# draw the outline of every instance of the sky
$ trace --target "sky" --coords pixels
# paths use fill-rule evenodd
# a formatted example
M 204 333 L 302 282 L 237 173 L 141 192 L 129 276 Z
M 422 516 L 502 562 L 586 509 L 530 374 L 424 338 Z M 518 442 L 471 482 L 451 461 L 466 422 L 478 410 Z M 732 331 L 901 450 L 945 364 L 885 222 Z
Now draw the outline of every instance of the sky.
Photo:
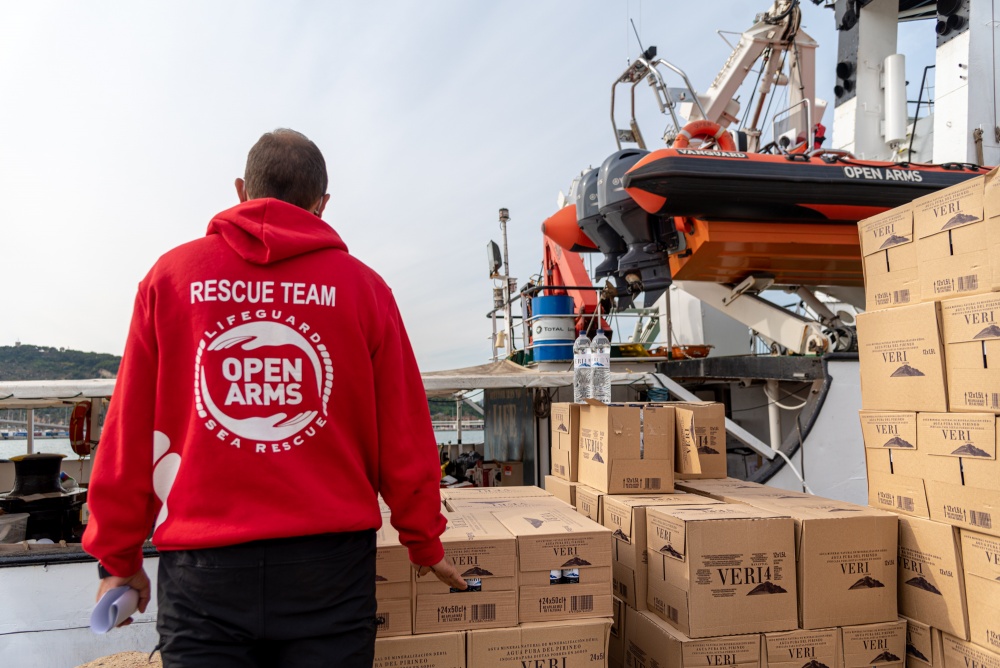
M 247 151 L 262 133 L 281 126 L 300 130 L 326 154 L 332 197 L 324 216 L 357 256 L 382 275 L 393 289 L 422 369 L 432 371 L 488 361 L 492 280 L 487 276 L 486 243 L 500 238 L 497 210 L 508 207 L 511 272 L 522 283 L 541 269 L 541 222 L 557 210 L 557 196 L 583 168 L 599 165 L 616 148 L 608 114 L 610 85 L 639 51 L 629 20 L 634 20 L 644 45 L 657 44 L 660 56 L 684 69 L 698 90 L 706 89 L 731 52 L 715 29 L 743 32 L 770 0 L 705 0 L 712 7 L 693 21 L 682 3 L 633 0 L 507 0 L 487 3 L 464 0 L 345 2 L 235 0 L 126 2 L 49 0 L 0 6 L 0 346 L 21 343 L 121 354 L 137 285 L 161 253 L 203 234 L 212 215 L 237 203 L 233 180 L 242 175 Z M 836 38 L 832 11 L 803 1 L 803 29 L 817 40 L 817 93 L 832 101 L 825 122 L 831 126 Z M 655 149 L 667 120 L 656 113 L 651 95 L 639 88 L 646 140 Z M 911 79 L 919 78 L 916 64 L 907 64 Z

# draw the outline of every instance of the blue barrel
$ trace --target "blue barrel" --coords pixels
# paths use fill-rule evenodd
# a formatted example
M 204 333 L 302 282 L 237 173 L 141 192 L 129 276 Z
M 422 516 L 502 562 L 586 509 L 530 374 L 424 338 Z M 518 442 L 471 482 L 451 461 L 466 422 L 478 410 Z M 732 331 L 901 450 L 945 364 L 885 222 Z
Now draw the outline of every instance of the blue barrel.
M 531 325 L 533 352 L 533 361 L 538 362 L 554 362 L 573 361 L 573 344 L 576 338 L 575 326 L 574 305 L 572 297 L 564 295 L 534 297 L 532 301 L 532 312 Z

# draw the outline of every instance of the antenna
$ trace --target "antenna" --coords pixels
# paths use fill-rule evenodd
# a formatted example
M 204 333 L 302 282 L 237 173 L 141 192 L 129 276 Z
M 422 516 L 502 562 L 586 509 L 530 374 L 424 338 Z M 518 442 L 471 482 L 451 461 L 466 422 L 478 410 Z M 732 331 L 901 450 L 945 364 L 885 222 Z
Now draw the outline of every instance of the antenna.
M 635 25 L 634 19 L 629 18 L 630 22 L 636 35 L 637 41 L 643 56 L 646 60 L 650 61 L 654 59 L 657 53 L 657 48 L 654 46 L 650 46 L 648 50 L 643 48 L 643 47 L 639 33 Z

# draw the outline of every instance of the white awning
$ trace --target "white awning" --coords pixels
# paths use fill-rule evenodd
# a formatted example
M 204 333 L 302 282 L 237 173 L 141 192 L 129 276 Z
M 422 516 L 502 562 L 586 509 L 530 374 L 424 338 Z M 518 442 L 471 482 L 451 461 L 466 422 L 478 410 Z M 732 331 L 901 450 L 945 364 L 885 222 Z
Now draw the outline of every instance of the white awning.
M 39 408 L 65 405 L 88 399 L 111 397 L 115 386 L 115 379 L 93 379 L 89 380 L 13 381 L 0 381 L 0 408 Z
M 573 371 L 535 371 L 506 360 L 489 364 L 450 370 L 427 372 L 422 374 L 425 391 L 430 395 L 441 396 L 463 391 L 481 389 L 534 388 L 555 388 L 573 386 Z M 612 372 L 611 377 L 612 385 L 626 385 L 636 383 L 645 384 L 649 374 L 642 372 Z

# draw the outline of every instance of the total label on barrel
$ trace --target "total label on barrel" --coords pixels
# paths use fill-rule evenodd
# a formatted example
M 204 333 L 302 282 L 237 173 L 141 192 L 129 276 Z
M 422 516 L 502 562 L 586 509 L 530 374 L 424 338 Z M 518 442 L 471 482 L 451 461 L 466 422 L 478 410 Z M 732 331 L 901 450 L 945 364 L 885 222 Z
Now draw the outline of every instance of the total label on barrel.
M 539 342 L 557 340 L 563 341 L 574 339 L 575 333 L 573 323 L 569 318 L 549 317 L 537 318 L 532 326 L 533 336 L 534 340 Z

